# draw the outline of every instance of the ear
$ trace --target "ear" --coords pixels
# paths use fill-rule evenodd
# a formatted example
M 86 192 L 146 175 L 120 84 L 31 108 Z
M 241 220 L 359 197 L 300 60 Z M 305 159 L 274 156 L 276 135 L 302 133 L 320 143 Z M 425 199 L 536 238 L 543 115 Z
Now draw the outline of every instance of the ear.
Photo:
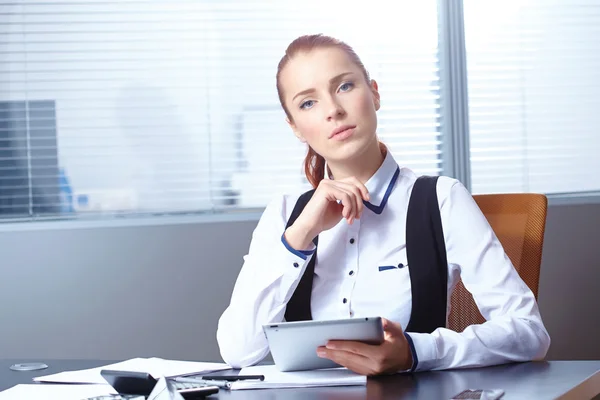
M 302 135 L 297 129 L 296 125 L 286 117 L 286 121 L 292 130 L 294 134 L 302 143 L 306 143 L 306 140 Z
M 373 96 L 374 104 L 377 112 L 380 108 L 380 95 L 378 89 L 378 85 L 376 81 L 375 80 L 371 80 L 371 89 Z

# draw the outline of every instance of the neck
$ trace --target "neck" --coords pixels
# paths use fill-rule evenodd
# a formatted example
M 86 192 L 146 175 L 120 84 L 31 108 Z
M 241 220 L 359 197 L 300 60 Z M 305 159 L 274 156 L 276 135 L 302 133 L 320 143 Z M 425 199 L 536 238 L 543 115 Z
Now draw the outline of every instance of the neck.
M 383 162 L 385 157 L 379 146 L 379 142 L 375 136 L 372 144 L 361 153 L 352 158 L 341 161 L 337 161 L 327 162 L 334 179 L 343 179 L 354 176 L 363 184 L 367 182 L 375 173 L 379 168 Z

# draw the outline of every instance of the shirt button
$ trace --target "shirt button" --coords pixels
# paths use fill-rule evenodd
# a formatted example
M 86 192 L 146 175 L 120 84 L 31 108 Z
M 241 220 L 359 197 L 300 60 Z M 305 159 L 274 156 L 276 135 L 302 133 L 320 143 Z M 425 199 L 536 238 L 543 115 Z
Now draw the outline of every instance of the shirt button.
M 351 277 L 354 273 L 354 271 L 350 271 L 349 274 Z
M 298 266 L 300 265 L 296 262 L 292 265 L 296 268 L 300 267 Z
M 343 298 L 343 302 L 344 304 L 347 303 L 347 298 Z
M 354 315 L 354 314 L 351 310 L 349 314 L 352 318 Z
M 349 240 L 350 244 L 354 244 L 355 240 L 356 239 L 352 238 Z

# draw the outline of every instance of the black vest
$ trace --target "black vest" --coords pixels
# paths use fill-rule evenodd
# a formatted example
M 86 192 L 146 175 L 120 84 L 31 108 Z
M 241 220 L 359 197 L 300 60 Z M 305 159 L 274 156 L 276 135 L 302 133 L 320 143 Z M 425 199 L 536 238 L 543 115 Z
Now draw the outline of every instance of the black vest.
M 409 273 L 411 282 L 412 304 L 410 320 L 406 332 L 430 333 L 439 327 L 446 327 L 447 291 L 448 270 L 446 252 L 436 189 L 438 177 L 421 176 L 415 183 L 409 202 L 406 227 L 406 245 Z M 287 305 L 284 319 L 289 322 L 293 321 L 312 320 L 311 307 L 311 294 L 317 251 L 315 251 L 299 283 Z M 286 228 L 292 225 L 314 193 L 314 189 L 300 196 L 287 223 Z M 318 246 L 318 236 L 312 242 Z

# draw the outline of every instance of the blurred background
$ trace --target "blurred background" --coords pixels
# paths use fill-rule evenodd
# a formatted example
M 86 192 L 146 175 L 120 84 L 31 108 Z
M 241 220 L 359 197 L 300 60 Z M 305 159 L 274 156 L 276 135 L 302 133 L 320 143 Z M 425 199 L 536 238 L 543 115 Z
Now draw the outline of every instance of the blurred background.
M 261 210 L 276 194 L 309 188 L 301 168 L 305 149 L 288 128 L 275 91 L 275 69 L 288 43 L 301 34 L 322 33 L 341 39 L 354 47 L 381 90 L 378 133 L 400 163 L 420 174 L 447 175 L 460 179 L 473 193 L 536 192 L 548 194 L 550 201 L 540 287 L 540 308 L 553 340 L 550 359 L 600 358 L 600 321 L 596 295 L 600 290 L 600 255 L 596 230 L 600 223 L 600 98 L 600 4 L 595 0 L 494 0 L 348 1 L 135 0 L 117 1 L 0 1 L 0 313 L 0 353 L 7 357 L 97 358 L 106 359 L 153 355 L 175 358 L 219 359 L 214 336 L 218 317 L 225 307 Z

